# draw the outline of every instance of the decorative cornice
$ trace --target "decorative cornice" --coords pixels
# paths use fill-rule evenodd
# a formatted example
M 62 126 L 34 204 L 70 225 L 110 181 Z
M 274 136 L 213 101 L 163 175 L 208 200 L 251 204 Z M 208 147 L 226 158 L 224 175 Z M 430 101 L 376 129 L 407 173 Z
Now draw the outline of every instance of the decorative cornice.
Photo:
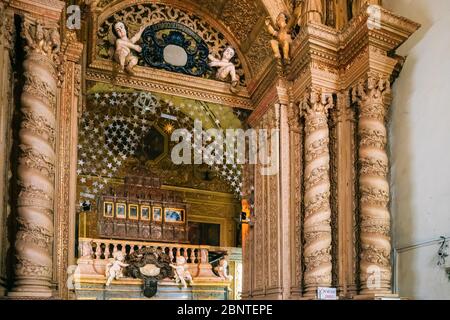
M 379 20 L 375 21 L 370 17 L 367 4 L 361 14 L 350 21 L 346 28 L 339 33 L 340 45 L 340 57 L 341 65 L 346 64 L 356 56 L 358 55 L 361 50 L 369 44 L 375 47 L 381 52 L 387 53 L 394 50 L 409 38 L 421 25 L 408 19 L 399 16 L 381 7 L 377 7 L 380 11 Z
M 308 24 L 303 28 L 292 44 L 293 50 L 293 59 L 287 78 L 293 82 L 292 93 L 294 101 L 301 99 L 304 91 L 309 86 L 321 87 L 333 92 L 337 92 L 349 88 L 370 73 L 376 73 L 390 76 L 400 61 L 398 57 L 390 58 L 391 52 L 406 40 L 420 25 L 407 19 L 394 14 L 380 7 L 379 21 L 374 21 L 370 14 L 367 4 L 362 10 L 360 15 L 351 20 L 345 29 L 339 31 L 324 25 Z
M 54 0 L 9 0 L 9 6 L 14 9 L 21 13 L 26 13 L 30 14 L 36 18 L 44 18 L 49 23 L 59 23 L 61 16 L 61 14 L 66 5 L 64 1 Z
M 289 105 L 291 99 L 290 97 L 291 85 L 287 79 L 281 75 L 278 64 L 272 64 L 272 68 L 271 71 L 263 81 L 261 91 L 254 95 L 257 100 L 255 103 L 255 109 L 249 117 L 247 121 L 248 124 L 253 127 L 257 124 L 269 109 L 276 104 Z
M 223 82 L 184 75 L 172 73 L 164 70 L 152 69 L 148 72 L 149 68 L 135 67 L 136 76 L 132 76 L 122 73 L 118 73 L 113 70 L 113 63 L 110 61 L 97 61 L 86 70 L 86 79 L 89 80 L 115 84 L 122 86 L 162 93 L 214 103 L 220 104 L 232 107 L 248 109 L 253 109 L 253 105 L 248 94 L 245 89 L 240 90 L 236 95 L 231 93 L 229 89 L 229 84 Z

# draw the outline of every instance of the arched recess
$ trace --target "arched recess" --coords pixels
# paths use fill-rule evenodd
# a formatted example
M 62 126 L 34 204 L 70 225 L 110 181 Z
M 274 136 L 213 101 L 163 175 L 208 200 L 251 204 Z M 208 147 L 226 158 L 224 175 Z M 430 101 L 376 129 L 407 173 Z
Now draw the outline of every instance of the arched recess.
M 106 18 L 128 6 L 135 4 L 159 4 L 168 5 L 198 16 L 224 35 L 226 39 L 237 51 L 237 55 L 242 62 L 247 80 L 249 91 L 256 86 L 257 82 L 264 73 L 274 57 L 269 42 L 272 37 L 268 32 L 264 22 L 268 15 L 274 20 L 280 11 L 289 11 L 289 7 L 286 0 L 269 1 L 265 0 L 189 0 L 182 1 L 170 0 L 139 0 L 135 1 L 101 0 L 97 2 L 97 9 L 93 19 L 94 25 L 92 29 L 96 29 Z
M 107 185 L 109 180 L 119 177 L 123 178 L 125 173 L 123 169 L 140 163 L 150 174 L 154 165 L 164 168 L 161 181 L 170 185 L 187 186 L 182 184 L 188 182 L 192 177 L 183 178 L 189 165 L 185 164 L 174 164 L 171 154 L 172 149 L 176 143 L 173 139 L 165 147 L 165 155 L 161 161 L 149 161 L 141 149 L 144 145 L 146 136 L 152 127 L 162 131 L 167 140 L 171 140 L 171 134 L 177 129 L 183 129 L 189 135 L 185 139 L 191 140 L 192 136 L 200 133 L 203 145 L 210 145 L 213 141 L 207 138 L 208 132 L 199 130 L 216 129 L 224 134 L 225 129 L 241 129 L 245 128 L 246 111 L 219 105 L 208 104 L 198 101 L 113 86 L 107 87 L 100 85 L 90 89 L 86 96 L 88 107 L 80 118 L 80 127 L 78 141 L 78 166 L 77 170 L 80 194 L 99 195 Z M 233 194 L 238 198 L 241 191 L 242 169 L 240 164 L 216 163 L 208 163 L 204 161 L 203 165 L 198 167 L 202 170 L 207 170 L 219 181 L 225 184 L 215 191 Z M 194 121 L 201 121 L 201 129 L 194 125 Z M 209 189 L 210 185 L 206 182 L 200 189 Z M 214 140 L 223 145 L 223 137 L 219 140 L 213 137 Z M 171 180 L 169 171 L 177 172 Z M 221 148 L 223 153 L 229 152 Z M 192 150 L 192 158 L 196 151 Z
M 152 4 L 156 6 L 160 9 L 166 6 L 165 15 L 157 13 L 152 16 L 152 22 L 159 22 L 167 18 L 172 21 L 181 23 L 192 29 L 210 44 L 215 43 L 214 47 L 208 48 L 213 52 L 217 54 L 221 54 L 224 47 L 230 45 L 236 50 L 237 64 L 242 64 L 243 73 L 246 78 L 252 78 L 252 73 L 245 55 L 241 50 L 241 45 L 229 28 L 220 21 L 216 19 L 199 4 L 189 1 L 163 0 L 139 0 L 137 1 L 115 1 L 102 8 L 102 12 L 95 18 L 94 33 L 95 39 L 98 32 L 107 19 L 115 18 L 119 20 L 123 18 L 120 14 L 128 10 L 133 7 L 144 8 L 143 6 Z M 97 47 L 97 41 L 92 44 Z M 131 34 L 135 30 L 130 30 Z M 95 49 L 90 52 L 94 53 Z

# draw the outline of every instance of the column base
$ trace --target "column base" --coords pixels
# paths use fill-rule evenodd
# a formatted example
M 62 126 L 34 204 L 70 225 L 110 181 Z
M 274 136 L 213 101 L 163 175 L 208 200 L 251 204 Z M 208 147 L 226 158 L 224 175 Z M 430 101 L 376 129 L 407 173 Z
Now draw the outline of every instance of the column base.
M 44 281 L 32 280 L 26 281 L 21 281 L 14 286 L 8 293 L 7 296 L 13 298 L 24 299 L 31 298 L 29 299 L 38 298 L 44 299 L 46 298 L 50 298 L 53 296 L 53 292 L 49 286 L 47 286 L 48 283 Z
M 316 291 L 312 292 L 304 292 L 302 298 L 306 299 L 307 300 L 312 300 L 317 298 L 317 288 Z
M 35 291 L 10 291 L 7 296 L 11 298 L 24 299 L 34 299 L 38 298 L 39 299 L 43 299 L 52 298 L 52 292 L 50 289 L 48 292 L 42 291 L 43 292 Z
M 1 281 L 0 284 L 0 297 L 2 297 L 6 296 L 7 291 L 3 283 Z
M 353 298 L 353 300 L 401 300 L 400 296 L 398 294 L 388 293 L 360 293 L 362 294 L 355 295 Z

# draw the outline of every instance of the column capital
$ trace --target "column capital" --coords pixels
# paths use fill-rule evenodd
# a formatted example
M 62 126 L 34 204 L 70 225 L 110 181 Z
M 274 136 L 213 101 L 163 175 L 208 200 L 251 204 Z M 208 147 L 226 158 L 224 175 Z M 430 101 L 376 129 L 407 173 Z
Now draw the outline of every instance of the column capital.
M 297 131 L 300 129 L 300 110 L 298 104 L 296 104 L 292 102 L 292 103 L 289 104 L 288 109 L 288 123 L 290 130 Z
M 337 93 L 337 104 L 335 110 L 337 111 L 332 114 L 333 122 L 334 124 L 342 122 L 349 121 L 351 122 L 355 121 L 355 114 L 354 110 L 351 105 L 351 98 L 350 91 L 348 90 L 343 90 Z
M 321 89 L 315 88 L 308 88 L 304 93 L 303 98 L 300 103 L 300 107 L 302 114 L 302 116 L 307 117 L 321 115 L 328 116 L 328 111 L 334 107 L 334 103 L 332 93 L 322 91 Z
M 13 11 L 8 9 L 7 4 L 3 3 L 0 3 L 0 45 L 3 45 L 11 51 L 11 57 L 14 56 L 14 45 L 15 47 L 14 40 L 15 28 Z
M 391 94 L 390 76 L 377 73 L 369 73 L 366 78 L 361 78 L 351 89 L 351 102 L 356 104 L 360 109 L 360 116 L 364 116 L 376 118 L 383 121 L 387 110 L 390 104 Z
M 61 39 L 59 27 L 53 23 L 44 22 L 43 19 L 34 17 L 26 14 L 22 21 L 21 37 L 26 41 L 24 48 L 28 59 L 38 61 L 49 66 L 48 69 L 58 80 L 57 84 L 59 88 L 62 84 L 64 72 L 63 68 L 65 56 L 61 50 Z
M 18 12 L 22 14 L 27 14 L 37 18 L 45 19 L 46 22 L 59 24 L 62 12 L 66 5 L 64 1 L 54 0 L 9 0 L 9 6 L 14 9 Z
M 25 15 L 22 24 L 21 37 L 25 39 L 26 43 L 24 48 L 27 55 L 38 54 L 46 57 L 56 65 L 60 64 L 61 46 L 61 42 L 59 29 L 57 25 L 45 23 L 42 19 L 33 17 L 29 15 Z
M 276 72 L 278 68 L 276 64 L 272 64 L 270 75 L 263 81 L 268 84 L 265 85 L 263 90 L 260 93 L 260 97 L 256 103 L 256 107 L 248 119 L 248 123 L 253 127 L 255 126 L 268 111 L 270 108 L 276 104 L 285 105 L 289 105 L 291 100 L 290 95 L 290 88 L 291 84 L 287 79 Z

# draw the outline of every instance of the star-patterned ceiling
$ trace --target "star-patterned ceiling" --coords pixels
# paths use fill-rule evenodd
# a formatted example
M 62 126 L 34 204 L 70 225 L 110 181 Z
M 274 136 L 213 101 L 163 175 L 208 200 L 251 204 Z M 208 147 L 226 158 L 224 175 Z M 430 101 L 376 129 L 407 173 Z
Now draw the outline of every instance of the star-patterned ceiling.
M 241 128 L 244 119 L 248 116 L 247 111 L 196 101 L 120 88 L 102 88 L 94 87 L 87 95 L 88 108 L 82 115 L 79 134 L 78 153 L 78 164 L 77 173 L 79 177 L 80 195 L 81 200 L 87 196 L 91 198 L 102 193 L 110 180 L 116 178 L 122 166 L 127 160 L 136 156 L 142 146 L 144 137 L 150 129 L 155 126 L 171 132 L 166 132 L 168 137 L 173 129 L 184 128 L 203 140 L 203 146 L 193 146 L 200 150 L 207 144 L 217 147 L 224 152 L 223 157 L 230 156 L 224 147 L 207 134 L 205 130 L 212 128 L 220 129 Z M 234 164 L 227 164 L 224 160 L 222 164 L 211 163 L 210 169 L 216 172 L 218 177 L 229 185 L 229 190 L 239 197 L 241 193 L 242 181 L 242 170 L 240 165 Z M 204 130 L 200 131 L 193 127 L 195 119 L 201 121 Z M 213 153 L 214 159 L 205 159 L 212 162 L 220 156 Z

